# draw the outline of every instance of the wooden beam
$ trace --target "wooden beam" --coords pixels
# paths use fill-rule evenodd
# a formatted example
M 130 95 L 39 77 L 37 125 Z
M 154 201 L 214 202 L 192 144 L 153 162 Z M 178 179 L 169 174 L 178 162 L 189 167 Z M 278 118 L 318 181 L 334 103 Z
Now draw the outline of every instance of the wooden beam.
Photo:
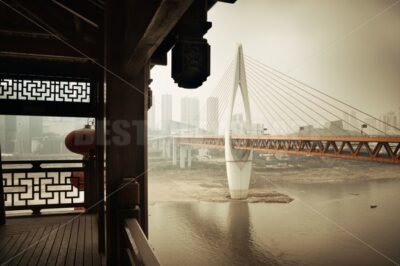
M 16 32 L 4 30 L 0 30 L 0 53 L 3 55 L 8 55 L 24 57 L 28 56 L 30 57 L 34 57 L 63 60 L 64 59 L 68 61 L 73 60 L 89 60 L 82 54 L 84 54 L 94 60 L 97 56 L 96 51 L 97 49 L 95 45 L 82 43 L 79 48 L 82 53 L 79 53 L 50 34 L 42 33 Z
M 80 49 L 80 45 L 85 42 L 94 42 L 96 39 L 96 29 L 88 28 L 77 30 L 77 26 L 74 23 L 73 16 L 67 12 L 66 12 L 60 7 L 51 2 L 40 3 L 15 0 L 10 3 L 12 3 L 12 8 L 17 11 L 19 16 L 24 16 L 26 20 L 33 24 L 40 25 L 39 27 L 44 31 L 55 35 L 77 48 Z M 48 4 L 46 8 L 42 8 L 44 4 Z
M 162 0 L 144 33 L 136 45 L 133 42 L 131 50 L 128 54 L 126 62 L 124 65 L 124 73 L 128 75 L 135 75 L 150 59 L 157 48 L 167 36 L 180 19 L 191 5 L 194 0 Z M 127 44 L 130 45 L 129 41 Z
M 75 1 L 57 0 L 53 0 L 51 1 L 65 10 L 93 27 L 98 28 L 99 28 L 99 24 L 102 18 L 102 14 L 103 12 L 101 11 L 92 4 L 90 2 L 84 1 Z

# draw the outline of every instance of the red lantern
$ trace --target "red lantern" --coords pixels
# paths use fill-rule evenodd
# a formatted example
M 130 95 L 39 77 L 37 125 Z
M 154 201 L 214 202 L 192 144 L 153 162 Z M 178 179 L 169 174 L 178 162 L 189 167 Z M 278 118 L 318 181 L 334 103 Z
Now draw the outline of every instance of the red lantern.
M 85 125 L 85 128 L 73 131 L 66 136 L 65 140 L 65 144 L 68 150 L 72 152 L 86 156 L 89 155 L 90 151 L 94 150 L 96 145 L 95 138 L 95 130 L 91 129 L 90 125 Z
M 96 145 L 95 138 L 95 130 L 91 129 L 91 125 L 86 125 L 83 129 L 73 131 L 66 136 L 65 140 L 65 144 L 68 150 L 75 153 L 83 155 L 84 158 L 89 156 L 90 152 L 94 150 Z M 75 187 L 80 191 L 84 191 L 84 181 L 85 175 L 83 170 L 78 172 L 71 172 L 71 184 Z

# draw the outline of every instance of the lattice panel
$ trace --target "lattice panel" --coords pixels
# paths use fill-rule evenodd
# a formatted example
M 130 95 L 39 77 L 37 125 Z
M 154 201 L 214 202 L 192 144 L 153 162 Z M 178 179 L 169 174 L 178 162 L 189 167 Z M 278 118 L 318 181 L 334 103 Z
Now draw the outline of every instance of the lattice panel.
M 41 206 L 45 207 L 49 205 L 58 205 L 62 208 L 62 205 L 72 205 L 84 202 L 83 193 L 78 191 L 78 189 L 71 184 L 71 172 L 43 172 L 41 173 L 7 173 L 3 174 L 3 179 L 6 209 L 9 205 L 15 207 L 22 206 L 29 208 Z
M 12 100 L 35 101 L 60 102 L 83 103 L 90 103 L 91 89 L 90 82 L 82 81 L 63 81 L 26 79 L 0 79 L 0 100 Z

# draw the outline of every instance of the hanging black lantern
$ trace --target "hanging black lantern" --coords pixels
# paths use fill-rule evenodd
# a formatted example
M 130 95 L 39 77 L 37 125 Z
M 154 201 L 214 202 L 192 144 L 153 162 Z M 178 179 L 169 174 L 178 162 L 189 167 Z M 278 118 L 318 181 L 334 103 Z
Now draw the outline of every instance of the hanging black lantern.
M 172 77 L 174 80 L 180 87 L 192 89 L 201 86 L 207 79 L 210 74 L 210 46 L 205 38 L 180 38 L 176 44 L 172 51 Z

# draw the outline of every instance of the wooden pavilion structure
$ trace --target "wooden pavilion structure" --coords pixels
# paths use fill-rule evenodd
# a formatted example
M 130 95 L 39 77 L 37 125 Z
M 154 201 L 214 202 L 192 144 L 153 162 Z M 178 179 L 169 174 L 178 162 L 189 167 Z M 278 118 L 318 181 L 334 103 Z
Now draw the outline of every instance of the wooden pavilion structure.
M 172 49 L 172 76 L 178 85 L 185 88 L 195 88 L 200 86 L 210 74 L 210 47 L 203 36 L 212 26 L 207 20 L 207 12 L 218 1 L 214 0 L 81 0 L 77 1 L 57 0 L 0 0 L 0 115 L 13 115 L 73 117 L 90 117 L 96 120 L 96 147 L 88 159 L 72 161 L 0 161 L 0 263 L 13 264 L 60 264 L 155 265 L 159 263 L 146 241 L 148 232 L 147 193 L 147 110 L 151 106 L 150 71 L 154 65 L 167 65 L 167 53 Z M 86 177 L 82 193 L 72 187 L 74 171 L 83 171 Z M 72 216 L 65 214 L 54 216 L 47 209 L 68 210 L 72 208 L 85 208 L 84 212 L 74 212 Z M 8 212 L 31 211 L 31 216 L 9 217 Z M 234 3 L 236 0 L 226 0 L 221 2 Z

